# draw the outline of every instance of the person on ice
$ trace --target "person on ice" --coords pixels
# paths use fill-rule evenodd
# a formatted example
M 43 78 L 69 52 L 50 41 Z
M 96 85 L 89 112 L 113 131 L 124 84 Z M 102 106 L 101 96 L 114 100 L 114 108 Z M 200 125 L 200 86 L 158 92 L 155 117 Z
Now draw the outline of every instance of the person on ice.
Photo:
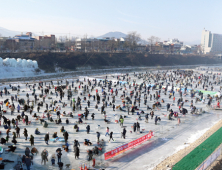
M 126 131 L 127 132 L 125 128 L 123 128 L 122 136 L 125 140 Z
M 89 134 L 90 130 L 90 125 L 87 125 L 86 128 L 87 134 Z

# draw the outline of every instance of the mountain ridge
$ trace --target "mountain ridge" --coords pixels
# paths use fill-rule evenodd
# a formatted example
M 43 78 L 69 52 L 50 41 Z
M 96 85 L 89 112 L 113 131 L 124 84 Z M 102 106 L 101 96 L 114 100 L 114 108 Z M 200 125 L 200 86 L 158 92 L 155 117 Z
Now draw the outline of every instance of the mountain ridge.
M 9 30 L 5 28 L 1 27 L 0 28 L 0 33 L 2 37 L 15 37 L 13 36 L 17 35 L 22 33 L 18 31 Z
M 109 32 L 103 35 L 96 37 L 98 38 L 111 37 L 118 38 L 122 38 L 126 37 L 127 34 L 120 32 L 116 31 L 114 32 Z

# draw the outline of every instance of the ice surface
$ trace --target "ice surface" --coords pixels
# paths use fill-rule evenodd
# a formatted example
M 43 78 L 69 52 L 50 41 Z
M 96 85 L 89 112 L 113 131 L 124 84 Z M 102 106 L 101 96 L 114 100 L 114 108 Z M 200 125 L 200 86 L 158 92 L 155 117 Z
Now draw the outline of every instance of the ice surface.
M 131 132 L 133 123 L 137 121 L 138 117 L 135 113 L 133 116 L 119 110 L 113 111 L 111 106 L 106 107 L 107 119 L 111 121 L 111 123 L 107 124 L 103 121 L 104 117 L 101 113 L 101 102 L 99 105 L 99 109 L 95 109 L 96 102 L 90 97 L 90 104 L 88 120 L 83 120 L 84 123 L 80 125 L 80 132 L 76 132 L 73 128 L 74 123 L 78 120 L 78 114 L 84 113 L 84 109 L 87 105 L 86 101 L 82 103 L 82 110 L 78 110 L 74 112 L 74 118 L 69 118 L 71 124 L 67 125 L 65 123 L 66 117 L 62 117 L 63 124 L 61 125 L 57 125 L 53 122 L 49 122 L 48 128 L 43 128 L 41 124 L 37 121 L 27 112 L 24 114 L 27 114 L 32 122 L 31 125 L 27 126 L 21 122 L 19 123 L 21 138 L 18 139 L 17 149 L 15 153 L 4 154 L 1 156 L 5 159 L 15 159 L 18 154 L 23 154 L 26 147 L 31 148 L 29 141 L 24 140 L 23 130 L 26 126 L 29 135 L 34 134 L 35 128 L 38 128 L 41 133 L 40 135 L 34 135 L 35 139 L 35 147 L 37 147 L 40 153 L 37 156 L 34 156 L 34 164 L 32 169 L 40 169 L 44 170 L 48 169 L 58 169 L 57 166 L 53 168 L 51 166 L 50 160 L 52 155 L 57 153 L 54 151 L 65 143 L 63 142 L 49 142 L 48 147 L 44 141 L 44 136 L 48 131 L 50 135 L 51 140 L 53 132 L 58 132 L 58 137 L 63 138 L 63 134 L 59 132 L 61 127 L 63 125 L 68 132 L 69 136 L 70 152 L 62 151 L 62 161 L 66 164 L 71 164 L 72 168 L 77 169 L 81 163 L 86 163 L 92 165 L 92 162 L 86 161 L 87 154 L 87 150 L 96 146 L 96 133 L 98 130 L 101 134 L 100 139 L 105 139 L 105 146 L 104 151 L 108 151 L 142 136 L 152 130 L 155 132 L 155 137 L 136 148 L 119 155 L 116 158 L 104 161 L 103 155 L 99 156 L 94 156 L 96 163 L 107 169 L 125 169 L 129 170 L 142 169 L 150 169 L 167 157 L 171 155 L 186 143 L 194 141 L 209 128 L 215 124 L 218 120 L 222 118 L 220 112 L 214 111 L 197 116 L 191 115 L 190 112 L 190 102 L 185 103 L 184 107 L 187 108 L 189 113 L 185 116 L 179 115 L 181 119 L 181 123 L 179 126 L 176 119 L 171 121 L 167 119 L 166 103 L 172 103 L 172 98 L 170 99 L 161 92 L 161 96 L 165 101 L 162 105 L 161 110 L 154 110 L 155 115 L 161 117 L 161 122 L 155 125 L 154 120 L 149 117 L 149 123 L 145 123 L 143 114 L 140 122 L 141 129 L 145 129 L 143 134 Z M 30 101 L 34 100 L 32 93 L 32 88 L 26 87 L 25 82 L 12 82 L 11 84 L 14 86 L 20 85 L 21 87 L 18 98 L 22 98 L 27 101 L 26 95 L 28 92 Z M 124 122 L 127 132 L 126 139 L 121 138 L 122 129 L 119 124 L 114 123 L 116 118 L 118 120 L 120 114 L 126 116 Z M 71 111 L 70 102 L 67 98 L 67 90 L 65 90 L 65 95 L 62 101 L 68 105 L 64 108 L 62 107 L 62 103 L 57 103 L 55 107 L 57 106 L 61 107 L 60 113 L 64 111 L 67 113 Z M 80 142 L 80 159 L 78 160 L 74 159 L 73 146 L 73 140 L 76 139 Z M 49 151 L 49 161 L 46 166 L 42 166 L 40 152 L 45 148 Z M 54 89 L 50 89 L 54 94 L 50 95 L 46 95 L 46 103 L 50 104 L 51 102 L 59 99 L 55 94 Z M 110 132 L 113 131 L 115 141 L 108 142 L 109 137 L 105 135 L 106 127 L 110 127 Z M 115 106 L 122 105 L 122 101 L 120 96 L 124 93 L 120 90 L 116 99 Z M 79 77 L 82 81 L 86 78 L 93 79 L 91 78 L 104 79 L 105 75 L 99 75 L 101 76 L 83 77 L 85 76 Z M 10 91 L 11 95 L 0 97 L 0 101 L 4 101 L 7 97 L 10 101 L 10 96 L 17 94 L 17 91 Z M 14 118 L 19 114 L 15 111 L 14 115 L 10 115 L 10 110 L 4 115 L 10 119 Z M 84 146 L 83 143 L 84 139 L 89 139 L 93 144 L 93 146 Z M 149 113 L 143 103 L 143 93 L 141 96 L 142 99 L 140 109 L 145 111 L 145 113 Z M 80 96 L 83 102 L 83 97 L 79 94 L 83 89 L 79 89 L 78 93 L 74 94 L 75 99 Z M 95 89 L 97 89 L 101 95 L 101 88 L 97 86 L 90 94 L 95 96 Z M 6 87 L 10 90 L 9 84 L 0 84 L 0 90 Z M 86 125 L 90 125 L 91 129 L 90 134 L 86 134 Z M 114 78 L 110 75 L 108 75 L 108 80 L 116 81 L 117 74 Z M 195 106 L 205 108 L 205 104 L 198 102 Z M 40 117 L 45 109 L 45 103 L 38 114 Z M 137 79 L 137 83 L 141 83 L 143 80 L 135 78 L 130 74 L 131 79 Z M 175 111 L 179 111 L 176 104 L 170 107 Z M 2 137 L 5 137 L 5 131 L 1 125 Z M 130 90 L 128 85 L 126 85 L 126 93 L 129 95 Z M 56 113 L 52 111 L 52 116 L 54 120 L 57 118 Z M 95 113 L 95 120 L 90 119 L 91 113 Z M 154 101 L 149 101 L 148 97 L 148 104 L 150 108 Z M 42 92 L 36 88 L 37 97 Z M 183 98 L 190 101 L 191 99 L 189 95 L 188 95 Z M 69 78 L 68 80 L 70 84 L 76 79 Z M 180 97 L 177 91 L 175 94 L 176 100 Z M 19 65 L 24 63 L 23 60 L 17 60 Z M 33 114 L 37 112 L 37 107 L 35 104 Z M 12 165 L 7 164 L 6 168 L 8 169 L 12 168 Z M 116 89 L 124 88 L 118 85 L 114 90 Z M 28 82 L 32 85 L 39 82 Z M 4 148 L 11 144 L 11 137 L 10 141 Z M 74 83 L 75 88 L 80 84 Z M 219 86 L 215 86 L 216 90 L 219 90 Z M 157 91 L 153 90 L 150 94 L 153 94 Z M 53 81 L 53 83 L 57 85 L 57 81 Z M 15 102 L 16 108 L 19 102 Z M 43 89 L 47 88 L 44 83 Z M 49 84 L 49 80 L 47 80 L 47 87 Z M 65 85 L 65 78 L 62 84 Z M 5 104 L 2 109 L 6 109 Z M 110 100 L 111 102 L 111 95 L 109 95 Z M 87 82 L 83 82 L 85 86 Z M 38 97 L 40 102 L 42 99 Z M 52 99 L 48 99 L 48 97 L 52 97 Z M 27 60 L 25 63 L 30 63 Z M 107 91 L 107 86 L 104 90 Z M 88 99 L 87 93 L 85 96 Z

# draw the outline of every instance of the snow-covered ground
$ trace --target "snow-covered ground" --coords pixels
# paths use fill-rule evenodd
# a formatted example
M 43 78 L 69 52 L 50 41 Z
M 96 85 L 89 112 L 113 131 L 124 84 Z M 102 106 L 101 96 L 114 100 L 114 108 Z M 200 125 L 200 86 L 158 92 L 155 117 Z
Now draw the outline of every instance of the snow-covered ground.
M 155 116 L 159 116 L 161 120 L 156 126 L 153 120 L 149 118 L 149 123 L 145 123 L 144 118 L 144 114 L 140 122 L 140 129 L 145 129 L 144 133 L 130 133 L 132 130 L 133 123 L 137 122 L 138 115 L 128 114 L 119 110 L 113 111 L 112 107 L 108 106 L 105 110 L 107 114 L 107 119 L 111 121 L 111 123 L 107 124 L 103 121 L 104 117 L 101 113 L 101 102 L 99 105 L 99 109 L 95 109 L 96 100 L 95 102 L 91 96 L 88 120 L 83 120 L 84 123 L 79 125 L 81 131 L 77 132 L 72 128 L 78 119 L 78 114 L 83 113 L 86 106 L 87 106 L 88 95 L 85 96 L 87 100 L 82 103 L 82 110 L 78 110 L 74 112 L 74 118 L 69 118 L 70 122 L 70 125 L 65 124 L 66 117 L 62 117 L 62 124 L 58 125 L 53 122 L 48 122 L 49 124 L 48 128 L 43 128 L 41 124 L 37 121 L 27 112 L 26 113 L 32 122 L 31 125 L 27 126 L 21 122 L 19 123 L 21 138 L 18 138 L 17 148 L 15 153 L 2 154 L 3 159 L 16 160 L 18 154 L 24 155 L 24 151 L 27 146 L 31 149 L 30 142 L 25 140 L 23 133 L 23 129 L 27 127 L 29 136 L 33 134 L 35 138 L 35 147 L 39 150 L 39 154 L 34 157 L 32 169 L 58 169 L 58 167 L 52 167 L 50 162 L 52 154 L 56 154 L 56 149 L 62 146 L 65 142 L 49 142 L 49 146 L 45 144 L 44 139 L 45 134 L 49 132 L 51 140 L 53 132 L 58 132 L 58 137 L 63 138 L 63 135 L 60 131 L 61 126 L 64 126 L 69 135 L 68 143 L 70 144 L 70 150 L 68 153 L 62 150 L 62 162 L 65 164 L 71 164 L 72 169 L 78 169 L 82 163 L 87 163 L 87 165 L 92 165 L 92 162 L 87 162 L 87 150 L 96 146 L 96 133 L 97 131 L 101 133 L 100 139 L 105 139 L 105 145 L 104 152 L 108 151 L 116 147 L 140 137 L 151 130 L 155 132 L 155 136 L 149 141 L 136 148 L 126 152 L 112 159 L 105 161 L 103 155 L 95 156 L 97 167 L 102 167 L 108 169 L 125 169 L 129 170 L 142 169 L 151 169 L 165 158 L 171 155 L 177 151 L 187 146 L 185 143 L 191 143 L 199 137 L 208 129 L 216 123 L 221 117 L 221 113 L 218 111 L 213 111 L 199 115 L 191 115 L 190 112 L 190 94 L 182 98 L 189 100 L 184 106 L 189 112 L 186 116 L 179 115 L 181 122 L 179 127 L 176 119 L 171 121 L 167 119 L 166 103 L 172 103 L 173 99 L 168 98 L 169 91 L 165 97 L 162 90 L 161 96 L 165 101 L 160 110 L 154 110 Z M 18 98 L 27 100 L 26 94 L 28 93 L 30 101 L 34 100 L 34 96 L 31 95 L 32 91 L 32 87 L 31 89 L 21 82 L 10 83 L 14 86 L 20 85 L 21 87 Z M 126 139 L 121 138 L 122 129 L 119 124 L 115 123 L 115 116 L 123 115 L 127 117 L 124 120 L 124 125 L 127 131 L 126 135 Z M 64 108 L 62 108 L 62 103 L 57 103 L 56 106 L 61 107 L 60 113 L 64 111 L 67 113 L 71 111 L 70 102 L 67 98 L 67 90 L 65 90 L 65 96 L 62 101 L 68 105 Z M 76 138 L 80 143 L 80 159 L 75 159 L 73 151 L 73 142 Z M 41 165 L 41 151 L 46 148 L 49 153 L 49 161 L 46 166 Z M 115 102 L 116 106 L 121 105 L 122 101 L 120 97 L 123 93 L 123 91 L 119 89 L 124 89 L 123 85 L 121 86 L 113 87 L 115 91 L 116 87 L 119 92 Z M 106 127 L 110 127 L 110 132 L 113 131 L 113 137 L 115 141 L 108 142 L 109 137 L 105 135 Z M 59 97 L 56 98 L 55 94 L 51 95 L 47 95 L 45 102 L 49 104 L 55 100 L 59 101 Z M 102 75 L 98 76 L 78 77 L 85 85 L 84 78 L 88 78 L 91 80 L 95 78 L 100 79 L 104 79 L 106 75 Z M 146 114 L 150 112 L 143 103 L 143 94 L 142 92 L 140 111 L 144 110 Z M 9 90 L 11 94 L 8 96 L 3 95 L 3 98 L 0 97 L 0 101 L 3 101 L 13 95 L 17 94 L 17 92 Z M 5 116 L 10 119 L 14 118 L 18 115 L 17 110 L 11 117 L 9 109 Z M 93 146 L 83 146 L 84 139 L 89 139 L 93 144 Z M 201 108 L 205 109 L 206 104 L 199 102 L 194 104 L 197 108 Z M 131 80 L 135 79 L 138 84 L 142 83 L 142 79 L 139 79 L 130 74 Z M 97 86 L 90 94 L 94 95 L 96 94 L 95 89 L 98 89 L 100 96 L 102 92 L 101 88 Z M 79 95 L 83 102 L 83 98 L 80 94 L 82 90 L 80 89 L 78 93 L 73 96 L 76 100 Z M 79 85 L 73 78 L 68 79 L 70 85 L 73 80 L 75 82 L 73 86 L 78 87 Z M 108 75 L 108 80 L 117 81 L 116 76 Z M 5 150 L 11 143 L 12 136 L 10 132 L 10 142 L 6 145 L 2 145 Z M 7 163 L 6 169 L 12 169 L 14 163 Z M 0 84 L 0 91 L 5 87 L 10 88 L 8 84 Z M 91 130 L 89 135 L 86 132 L 86 125 L 90 125 Z M 133 88 L 129 89 L 129 85 L 126 85 L 126 94 L 128 95 Z M 34 132 L 37 127 L 41 133 L 40 135 L 34 135 Z M 45 104 L 40 110 L 39 116 L 42 116 L 42 114 L 45 109 Z M 4 128 L 1 125 L 2 137 L 6 136 Z M 175 111 L 178 111 L 178 107 L 175 105 L 170 107 Z M 151 107 L 154 101 L 150 101 L 148 96 L 148 105 Z M 91 114 L 95 112 L 95 120 L 91 120 Z M 56 113 L 52 111 L 52 116 L 55 121 L 56 117 Z M 177 101 L 180 93 L 176 92 L 175 95 Z M 38 87 L 38 82 L 29 82 L 30 86 L 36 83 Z M 36 94 L 38 95 L 42 92 L 36 88 Z M 35 104 L 33 114 L 37 112 L 37 107 Z M 219 86 L 215 87 L 215 91 L 219 91 Z M 57 85 L 57 81 L 53 81 L 53 85 Z M 14 102 L 14 103 L 17 108 L 18 102 Z M 109 101 L 111 102 L 111 95 L 109 95 Z M 48 79 L 47 86 L 51 83 Z M 202 89 L 201 85 L 196 89 Z M 43 99 L 38 97 L 40 102 Z M 54 93 L 54 89 L 49 90 Z M 155 90 L 150 93 L 155 94 Z M 62 84 L 65 85 L 65 79 Z M 107 87 L 105 87 L 105 91 L 107 91 Z M 48 99 L 48 97 L 52 97 L 52 99 Z M 6 109 L 5 105 L 2 109 Z M 12 127 L 12 132 L 15 131 Z M 46 87 L 44 83 L 44 90 Z

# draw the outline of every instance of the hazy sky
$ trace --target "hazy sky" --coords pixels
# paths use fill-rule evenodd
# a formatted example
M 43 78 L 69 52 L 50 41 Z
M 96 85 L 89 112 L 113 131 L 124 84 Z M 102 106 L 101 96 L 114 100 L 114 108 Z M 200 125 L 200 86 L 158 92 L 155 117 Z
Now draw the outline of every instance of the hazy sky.
M 0 0 L 0 27 L 16 31 L 28 31 L 35 32 L 39 34 L 44 30 L 44 34 L 54 33 L 64 33 L 68 35 L 69 32 L 71 36 L 82 36 L 86 34 L 89 36 L 98 36 L 111 31 L 119 31 L 125 33 L 132 31 L 136 31 L 141 34 L 141 37 L 145 39 L 152 35 L 160 37 L 162 41 L 171 38 L 178 38 L 182 41 L 200 41 L 201 35 L 201 31 L 205 28 L 215 33 L 222 33 L 222 24 L 221 20 L 222 16 L 222 0 L 142 0 L 77 0 L 79 1 L 71 0 Z

